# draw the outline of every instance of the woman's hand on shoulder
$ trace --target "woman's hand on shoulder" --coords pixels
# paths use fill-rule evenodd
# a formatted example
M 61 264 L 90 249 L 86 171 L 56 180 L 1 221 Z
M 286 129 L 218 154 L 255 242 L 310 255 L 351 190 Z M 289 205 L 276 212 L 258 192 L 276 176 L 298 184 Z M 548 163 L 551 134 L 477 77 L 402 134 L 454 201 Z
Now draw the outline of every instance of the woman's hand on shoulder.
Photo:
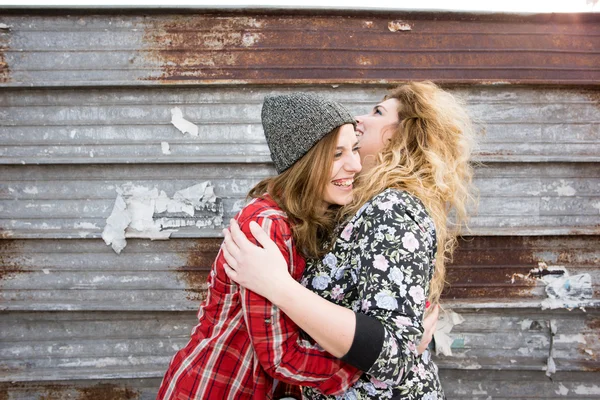
M 224 229 L 223 233 L 225 237 L 222 249 L 225 260 L 224 268 L 228 277 L 238 284 L 268 299 L 274 304 L 278 294 L 285 290 L 286 285 L 290 280 L 295 282 L 288 272 L 288 264 L 277 245 L 261 227 L 254 221 L 250 222 L 249 227 L 251 233 L 262 247 L 257 246 L 248 239 L 235 220 L 231 220 L 230 229 Z

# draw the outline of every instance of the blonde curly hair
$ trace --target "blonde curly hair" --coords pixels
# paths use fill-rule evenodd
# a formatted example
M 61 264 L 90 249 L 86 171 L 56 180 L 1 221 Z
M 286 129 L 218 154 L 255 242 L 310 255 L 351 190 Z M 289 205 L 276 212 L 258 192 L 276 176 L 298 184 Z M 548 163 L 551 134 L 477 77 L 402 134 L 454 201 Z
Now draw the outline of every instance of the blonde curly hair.
M 469 203 L 476 203 L 472 183 L 473 171 L 470 160 L 475 141 L 474 129 L 464 106 L 452 95 L 430 81 L 403 84 L 392 90 L 383 99 L 398 99 L 398 123 L 390 128 L 394 130 L 391 139 L 378 155 L 374 166 L 362 174 L 355 186 L 353 202 L 342 210 L 342 215 L 346 218 L 356 213 L 360 207 L 376 195 L 389 187 L 411 192 L 423 202 L 435 224 L 437 239 L 436 265 L 434 275 L 431 281 L 428 298 L 432 304 L 438 303 L 445 283 L 445 267 L 457 245 L 457 238 L 468 219 Z

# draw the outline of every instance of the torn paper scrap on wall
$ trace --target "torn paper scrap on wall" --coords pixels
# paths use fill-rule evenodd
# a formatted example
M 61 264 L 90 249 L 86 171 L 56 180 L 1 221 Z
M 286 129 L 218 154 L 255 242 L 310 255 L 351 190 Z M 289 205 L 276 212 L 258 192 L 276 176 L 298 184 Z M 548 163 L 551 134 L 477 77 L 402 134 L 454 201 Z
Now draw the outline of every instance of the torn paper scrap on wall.
M 547 359 L 547 365 L 542 369 L 546 369 L 546 375 L 549 377 L 556 373 L 556 364 L 554 360 L 555 355 L 554 348 L 554 339 L 556 335 L 557 331 L 557 326 L 555 320 L 549 320 L 548 324 L 550 336 L 550 344 L 549 355 Z
M 221 226 L 224 212 L 221 200 L 215 195 L 211 182 L 205 182 L 177 191 L 171 199 L 163 190 L 159 192 L 157 188 L 148 188 L 140 186 L 130 185 L 117 189 L 118 194 L 111 214 L 108 218 L 102 236 L 106 244 L 111 246 L 115 252 L 120 253 L 126 245 L 126 238 L 147 238 L 153 240 L 168 239 L 172 233 L 177 231 L 179 227 L 194 226 L 200 228 L 208 226 Z
M 198 136 L 199 132 L 199 128 L 191 122 L 184 119 L 182 111 L 178 107 L 174 107 L 176 108 L 171 109 L 171 123 L 179 130 L 183 133 L 187 133 L 193 136 Z
M 544 262 L 539 262 L 538 267 L 531 270 L 527 275 L 519 274 L 513 274 L 511 281 L 514 283 L 516 278 L 532 281 L 539 280 L 545 284 L 545 291 L 548 298 L 542 301 L 542 309 L 548 309 L 565 308 L 569 309 L 581 307 L 584 301 L 593 298 L 592 278 L 590 274 L 586 273 L 571 276 L 568 271 L 564 266 L 549 266 Z
M 542 309 L 571 308 L 576 308 L 581 306 L 581 301 L 593 298 L 592 280 L 590 274 L 586 273 L 574 275 L 571 276 L 565 267 L 561 266 L 546 266 L 547 271 L 562 271 L 562 274 L 546 274 L 541 277 L 542 282 L 546 284 L 545 291 L 548 298 L 542 301 Z
M 449 335 L 454 326 L 464 322 L 464 318 L 457 313 L 451 310 L 447 310 L 440 315 L 437 325 L 436 330 L 433 335 L 435 343 L 435 347 L 436 355 L 442 354 L 446 356 L 452 356 L 451 346 L 454 340 Z

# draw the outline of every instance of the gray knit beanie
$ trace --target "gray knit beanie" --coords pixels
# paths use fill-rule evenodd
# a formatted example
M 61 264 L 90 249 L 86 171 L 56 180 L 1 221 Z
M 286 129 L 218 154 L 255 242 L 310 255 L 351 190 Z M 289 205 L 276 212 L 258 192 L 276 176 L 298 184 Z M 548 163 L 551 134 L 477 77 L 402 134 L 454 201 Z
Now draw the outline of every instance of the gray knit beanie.
M 356 128 L 356 122 L 352 115 L 343 105 L 312 94 L 299 92 L 283 95 L 269 95 L 265 97 L 261 115 L 263 128 L 275 167 L 278 173 L 284 172 L 303 156 L 321 139 L 334 129 L 345 124 L 353 124 Z

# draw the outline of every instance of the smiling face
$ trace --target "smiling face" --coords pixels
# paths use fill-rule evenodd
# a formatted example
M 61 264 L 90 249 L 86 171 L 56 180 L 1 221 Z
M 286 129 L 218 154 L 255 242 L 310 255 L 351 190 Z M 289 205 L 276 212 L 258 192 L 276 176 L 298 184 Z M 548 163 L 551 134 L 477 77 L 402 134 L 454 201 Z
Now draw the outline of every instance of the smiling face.
M 398 116 L 398 108 L 400 104 L 398 100 L 391 98 L 376 105 L 369 114 L 356 117 L 357 122 L 357 126 L 356 130 L 359 136 L 361 161 L 363 166 L 364 171 L 370 169 L 374 164 L 376 160 L 376 155 L 381 152 L 389 140 L 392 136 L 399 121 Z
M 323 195 L 323 201 L 328 205 L 347 205 L 352 199 L 353 181 L 355 175 L 361 171 L 360 157 L 358 153 L 358 140 L 352 124 L 346 124 L 341 127 L 338 135 L 335 153 L 329 182 L 326 184 Z

